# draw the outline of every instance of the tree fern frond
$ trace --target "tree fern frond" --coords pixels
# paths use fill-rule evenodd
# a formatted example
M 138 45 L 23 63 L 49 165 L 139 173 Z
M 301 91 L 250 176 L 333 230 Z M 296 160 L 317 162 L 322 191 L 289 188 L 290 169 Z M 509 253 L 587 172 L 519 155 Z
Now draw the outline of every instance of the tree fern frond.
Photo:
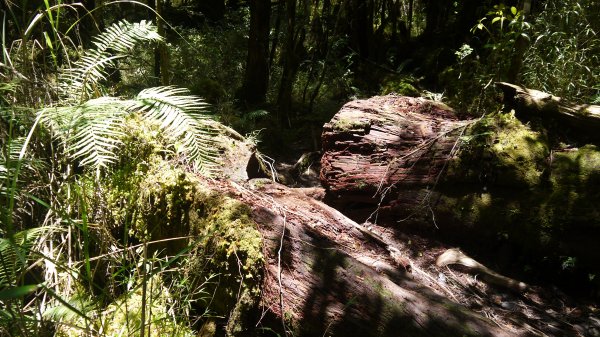
M 42 227 L 44 226 L 18 232 L 14 235 L 12 240 L 8 238 L 0 238 L 0 287 L 15 286 L 19 278 L 17 276 L 19 272 L 28 267 L 27 265 L 32 248 L 39 240 L 42 235 L 48 231 L 51 227 Z
M 158 121 L 161 127 L 172 137 L 181 141 L 184 151 L 199 170 L 209 172 L 214 166 L 218 155 L 215 137 L 219 132 L 218 124 L 206 115 L 208 104 L 198 97 L 191 95 L 186 89 L 171 87 L 157 87 L 143 90 L 130 103 L 130 109 L 141 111 L 144 117 Z
M 105 167 L 116 160 L 114 150 L 121 144 L 120 139 L 123 135 L 122 126 L 124 119 L 128 113 L 125 102 L 116 98 L 107 97 L 90 100 L 80 105 L 72 107 L 50 108 L 41 112 L 45 114 L 43 121 L 53 129 L 63 142 L 73 158 L 81 159 L 80 165 L 89 165 L 95 168 Z
M 107 28 L 106 31 L 94 37 L 93 42 L 99 51 L 107 51 L 111 49 L 115 52 L 123 54 L 128 52 L 140 41 L 162 41 L 162 37 L 158 34 L 157 27 L 151 22 L 144 20 L 133 24 L 123 20 Z
M 80 313 L 90 314 L 97 310 L 96 305 L 90 298 L 82 294 L 78 294 L 66 301 L 67 305 L 61 303 L 56 306 L 48 308 L 42 314 L 43 318 L 56 322 L 66 321 L 67 322 L 74 322 L 77 318 L 81 317 Z M 74 311 L 73 309 L 77 310 L 78 312 Z
M 4 196 L 8 195 L 8 187 L 15 174 L 17 174 L 17 166 L 19 166 L 19 175 L 21 176 L 25 173 L 25 180 L 30 177 L 30 173 L 45 168 L 45 163 L 41 160 L 26 156 L 20 159 L 20 154 L 26 142 L 26 137 L 15 137 L 7 140 L 6 144 L 4 144 L 5 148 L 0 150 L 0 196 Z M 15 193 L 12 197 L 19 199 L 19 193 Z
M 106 69 L 115 66 L 114 60 L 128 55 L 137 43 L 147 41 L 162 41 L 161 37 L 158 33 L 155 25 L 147 21 L 132 24 L 124 20 L 110 26 L 106 31 L 96 36 L 93 42 L 97 48 L 95 49 L 86 51 L 79 61 L 77 61 L 72 68 L 66 70 L 59 76 L 60 88 L 60 92 L 65 100 L 75 100 L 75 102 L 81 102 L 91 98 L 98 97 L 103 94 L 99 86 L 99 82 L 107 78 Z M 98 96 L 93 94 L 97 92 L 101 93 Z

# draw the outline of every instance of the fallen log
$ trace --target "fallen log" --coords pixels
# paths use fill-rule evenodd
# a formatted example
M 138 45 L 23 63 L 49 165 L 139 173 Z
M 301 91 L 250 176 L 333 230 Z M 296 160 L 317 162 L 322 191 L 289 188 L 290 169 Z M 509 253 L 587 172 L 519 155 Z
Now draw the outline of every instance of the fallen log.
M 586 279 L 584 275 L 600 273 L 600 252 L 596 247 L 596 238 L 600 237 L 600 223 L 593 220 L 600 218 L 600 212 L 596 206 L 600 201 L 600 151 L 594 144 L 577 147 L 552 147 L 558 143 L 549 138 L 547 130 L 534 129 L 518 120 L 513 113 L 494 113 L 477 120 L 461 121 L 456 118 L 451 109 L 424 99 L 394 96 L 384 96 L 347 103 L 324 128 L 321 179 L 327 191 L 326 201 L 359 222 L 369 221 L 381 224 L 399 233 L 416 230 L 442 240 L 452 240 L 504 273 L 520 273 L 535 278 L 549 278 L 597 294 L 600 284 L 597 280 Z
M 503 91 L 503 99 L 505 106 L 516 111 L 516 116 L 525 120 L 529 120 L 534 117 L 549 118 L 553 118 L 565 123 L 576 130 L 586 132 L 586 135 L 597 138 L 600 127 L 600 106 L 587 104 L 573 104 L 564 100 L 563 98 L 537 90 L 527 88 L 513 84 L 504 82 L 497 82 L 496 86 Z
M 356 223 L 336 210 L 293 189 L 264 181 L 257 184 L 251 181 L 250 185 L 233 184 L 238 199 L 252 206 L 252 214 L 263 236 L 266 263 L 262 299 L 262 305 L 281 320 L 275 323 L 283 327 L 290 335 L 313 336 L 396 336 L 400 335 L 421 336 L 445 336 L 449 335 L 490 336 L 527 335 L 524 330 L 505 331 L 487 319 L 456 303 L 444 298 L 426 286 L 414 281 L 402 264 L 397 264 L 393 253 L 388 247 L 395 245 L 393 238 L 385 238 Z
M 321 182 L 328 191 L 331 203 L 339 205 L 351 203 L 355 205 L 369 207 L 380 202 L 382 198 L 393 199 L 398 192 L 395 188 L 400 185 L 404 187 L 415 186 L 420 189 L 424 186 L 433 186 L 437 181 L 456 143 L 457 137 L 469 122 L 458 120 L 452 109 L 440 103 L 418 98 L 388 95 L 350 102 L 343 106 L 330 122 L 324 125 L 322 137 L 323 150 L 321 176 Z

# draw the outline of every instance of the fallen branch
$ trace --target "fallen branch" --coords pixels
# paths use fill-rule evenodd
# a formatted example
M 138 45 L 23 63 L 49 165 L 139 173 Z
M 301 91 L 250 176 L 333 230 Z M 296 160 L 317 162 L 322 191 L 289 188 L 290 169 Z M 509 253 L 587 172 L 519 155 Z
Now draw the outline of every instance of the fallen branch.
M 528 289 L 528 285 L 526 284 L 499 274 L 486 267 L 480 263 L 466 255 L 458 249 L 453 248 L 447 250 L 435 260 L 438 267 L 442 267 L 453 264 L 461 265 L 467 268 L 470 273 L 477 274 L 481 274 L 484 281 L 490 284 L 501 287 L 510 289 L 517 292 L 522 292 Z
M 517 117 L 523 119 L 529 119 L 534 116 L 556 118 L 566 123 L 573 128 L 588 133 L 588 136 L 597 137 L 597 132 L 600 128 L 600 106 L 587 104 L 572 104 L 559 97 L 538 90 L 530 89 L 510 83 L 502 82 L 497 82 L 496 86 L 503 91 L 504 95 L 503 101 L 508 108 L 515 109 Z

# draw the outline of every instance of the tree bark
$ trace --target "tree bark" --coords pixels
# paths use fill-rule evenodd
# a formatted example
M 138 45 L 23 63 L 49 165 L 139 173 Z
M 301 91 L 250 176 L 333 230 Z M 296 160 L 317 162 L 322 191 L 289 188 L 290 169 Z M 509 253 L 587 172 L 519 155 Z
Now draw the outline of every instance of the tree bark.
M 288 330 L 292 335 L 311 336 L 436 336 L 511 336 L 486 319 L 464 307 L 441 297 L 429 288 L 413 280 L 412 276 L 387 253 L 384 247 L 378 245 L 360 230 L 360 226 L 334 209 L 305 195 L 301 191 L 270 183 L 250 181 L 249 187 L 237 185 L 235 192 L 240 200 L 252 206 L 252 214 L 263 236 L 266 265 L 262 298 L 262 305 L 279 318 L 271 327 Z M 515 334 L 524 336 L 524 330 Z
M 372 196 L 382 191 L 382 187 L 389 187 L 398 182 L 405 185 L 433 186 L 444 166 L 456 141 L 456 136 L 467 123 L 463 121 L 458 121 L 451 109 L 442 104 L 419 98 L 392 96 L 384 96 L 347 103 L 330 122 L 324 125 L 322 138 L 323 152 L 321 178 L 322 182 L 337 203 L 354 202 L 374 206 L 380 201 Z M 393 198 L 391 189 L 385 198 Z

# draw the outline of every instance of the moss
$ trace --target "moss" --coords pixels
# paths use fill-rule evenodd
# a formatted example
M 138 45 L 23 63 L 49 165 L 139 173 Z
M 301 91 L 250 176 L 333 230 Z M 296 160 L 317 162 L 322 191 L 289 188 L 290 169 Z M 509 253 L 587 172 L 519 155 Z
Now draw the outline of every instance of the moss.
M 547 139 L 545 130 L 535 131 L 520 123 L 512 114 L 491 114 L 474 124 L 462 139 L 460 152 L 450 163 L 445 183 L 437 189 L 441 192 L 436 212 L 437 221 L 447 221 L 446 225 L 453 223 L 470 229 L 459 234 L 463 238 L 470 238 L 473 246 L 485 241 L 486 250 L 508 244 L 526 264 L 533 265 L 542 261 L 560 271 L 561 256 L 577 257 L 578 267 L 591 272 L 599 272 L 596 260 L 600 257 L 593 240 L 600 232 L 599 222 L 591 220 L 600 218 L 600 210 L 596 207 L 600 201 L 600 190 L 594 187 L 600 185 L 600 151 L 596 145 L 587 145 L 579 148 L 550 150 L 551 140 Z M 523 191 L 515 193 L 515 188 Z
M 547 166 L 546 161 L 550 154 L 547 139 L 541 132 L 531 130 L 527 125 L 523 125 L 512 113 L 505 114 L 497 113 L 485 117 L 470 127 L 467 135 L 462 138 L 460 155 L 449 165 L 448 177 L 453 180 L 480 181 L 484 184 L 497 185 L 525 188 L 530 188 L 540 184 Z
M 262 238 L 250 216 L 250 209 L 240 202 L 216 192 L 213 192 L 197 178 L 167 162 L 159 161 L 142 170 L 146 173 L 134 189 L 137 196 L 131 203 L 127 212 L 139 214 L 133 217 L 130 233 L 139 240 L 145 239 L 155 241 L 176 237 L 193 237 L 193 250 L 184 270 L 186 277 L 194 281 L 189 288 L 194 289 L 212 275 L 216 275 L 220 283 L 207 291 L 214 294 L 216 299 L 210 309 L 221 315 L 226 315 L 232 310 L 240 311 L 252 307 L 248 303 L 256 301 L 260 292 L 259 286 L 262 275 L 263 256 L 262 251 Z M 153 251 L 174 255 L 183 251 L 188 244 L 187 240 L 175 240 L 162 243 L 158 242 L 150 245 Z M 239 294 L 244 294 L 244 306 L 237 302 Z M 115 195 L 122 195 L 117 188 Z
M 553 168 L 551 176 L 551 181 L 554 186 L 560 188 L 561 185 L 568 184 L 584 188 L 591 185 L 600 183 L 600 174 L 599 170 L 600 166 L 600 149 L 593 145 L 587 145 L 578 149 L 554 152 L 553 154 L 552 163 Z
M 178 275 L 173 277 L 185 280 L 187 288 L 182 290 L 192 302 L 203 303 L 206 292 L 214 297 L 210 308 L 205 307 L 198 310 L 207 310 L 221 317 L 244 317 L 245 312 L 257 304 L 264 260 L 262 252 L 262 239 L 256 225 L 250 217 L 250 209 L 240 202 L 212 189 L 206 181 L 186 171 L 174 161 L 169 161 L 159 134 L 153 133 L 154 127 L 141 123 L 138 130 L 133 130 L 125 145 L 122 155 L 132 156 L 129 160 L 122 159 L 112 173 L 101 182 L 106 209 L 110 211 L 112 235 L 123 243 L 149 241 L 149 254 L 155 254 L 159 257 L 176 255 L 190 249 Z M 231 323 L 231 332 L 239 331 L 245 321 Z M 139 152 L 135 151 L 137 141 L 141 143 Z M 173 238 L 183 239 L 164 241 Z M 206 291 L 198 294 L 198 290 Z
M 420 93 L 418 89 L 412 84 L 413 80 L 412 79 L 398 76 L 390 76 L 383 80 L 381 87 L 381 94 L 385 95 L 393 93 L 404 96 L 419 97 Z
M 367 131 L 370 127 L 370 121 L 362 119 L 355 119 L 343 118 L 339 120 L 336 120 L 333 125 L 333 129 L 337 131 L 343 132 L 354 131 Z

